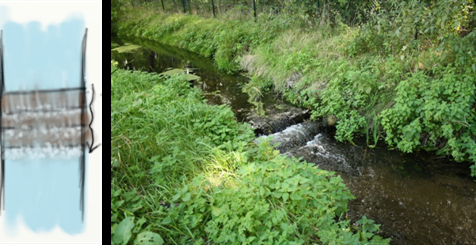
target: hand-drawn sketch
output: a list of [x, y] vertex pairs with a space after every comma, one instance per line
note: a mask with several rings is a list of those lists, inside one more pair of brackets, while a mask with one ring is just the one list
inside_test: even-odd
[[93, 84], [88, 83], [86, 75], [86, 56], [88, 29], [80, 15], [64, 20], [58, 25], [50, 25], [43, 31], [39, 22], [31, 22], [26, 25], [8, 21], [0, 30], [0, 144], [1, 148], [0, 187], [0, 218], [4, 218], [10, 228], [14, 228], [17, 223], [21, 222], [35, 232], [46, 232], [58, 226], [65, 232], [72, 235], [84, 232], [85, 198], [85, 186], [87, 182], [88, 155], [101, 145], [94, 143], [94, 130], [91, 126], [96, 116], [92, 108], [96, 96]]

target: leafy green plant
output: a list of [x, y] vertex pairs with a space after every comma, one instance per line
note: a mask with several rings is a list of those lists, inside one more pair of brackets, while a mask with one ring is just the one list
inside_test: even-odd
[[160, 235], [152, 232], [143, 232], [139, 234], [138, 233], [135, 244], [140, 245], [159, 245], [164, 244], [164, 241]]
[[355, 223], [358, 225], [357, 231], [358, 229], [358, 233], [357, 233], [360, 237], [360, 241], [364, 241], [368, 240], [374, 236], [374, 233], [378, 232], [379, 230], [380, 225], [376, 224], [373, 220], [368, 219], [365, 215]]
[[141, 48], [142, 47], [138, 45], [134, 45], [132, 44], [126, 43], [125, 45], [112, 49], [112, 51], [116, 51], [120, 53], [124, 53], [131, 52], [137, 49]]
[[[335, 218], [340, 216], [347, 211], [347, 201], [354, 198], [338, 176], [333, 173], [318, 169], [314, 165], [282, 156], [270, 146], [268, 142], [263, 142], [255, 148], [250, 148], [247, 153], [249, 159], [254, 162], [241, 166], [231, 179], [218, 185], [213, 185], [202, 175], [195, 178], [190, 185], [183, 187], [171, 200], [180, 204], [165, 211], [162, 224], [164, 230], [177, 229], [183, 231], [186, 235], [177, 236], [171, 233], [167, 234], [165, 239], [170, 239], [176, 242], [192, 242], [199, 243], [206, 242], [237, 244], [247, 243], [254, 244], [271, 243], [304, 244], [308, 241], [332, 242], [350, 239], [357, 243], [377, 240], [387, 243], [378, 236], [374, 236], [374, 232], [378, 232], [378, 226], [372, 225], [372, 221], [365, 220], [359, 232], [355, 233], [349, 228], [341, 229], [341, 227], [349, 227], [348, 221], [335, 221]], [[200, 223], [205, 224], [203, 229]]]
[[261, 116], [265, 116], [265, 113], [261, 99], [264, 95], [263, 94], [269, 91], [272, 83], [263, 79], [258, 78], [260, 77], [253, 77], [250, 82], [244, 85], [242, 90], [243, 92], [248, 94], [249, 96], [248, 102], [249, 102], [255, 106], [254, 108], [257, 114]]
[[125, 219], [118, 224], [114, 231], [114, 235], [112, 239], [112, 241], [116, 244], [127, 244], [130, 239], [132, 236], [132, 229], [134, 226], [134, 217], [126, 217]]
[[476, 164], [475, 164], [470, 167], [471, 169], [471, 176], [475, 177], [476, 179]]
[[394, 106], [382, 112], [382, 123], [387, 135], [386, 140], [390, 145], [394, 145], [403, 151], [410, 152], [420, 146], [432, 149], [440, 149], [440, 154], [450, 154], [457, 160], [476, 160], [474, 153], [476, 144], [473, 136], [476, 128], [474, 127], [475, 115], [474, 105], [475, 101], [474, 97], [476, 89], [472, 76], [468, 75], [455, 76], [456, 69], [446, 69], [442, 71], [439, 79], [433, 79], [421, 73], [415, 73], [412, 77], [398, 85]]

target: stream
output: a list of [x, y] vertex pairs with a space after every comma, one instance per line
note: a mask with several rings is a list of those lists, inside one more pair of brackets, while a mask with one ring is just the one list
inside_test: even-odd
[[406, 154], [388, 149], [383, 143], [372, 149], [367, 147], [364, 139], [355, 139], [356, 145], [337, 142], [332, 136], [332, 132], [326, 132], [320, 123], [308, 121], [309, 111], [294, 107], [272, 93], [266, 93], [262, 99], [265, 116], [258, 116], [254, 105], [248, 102], [248, 96], [240, 91], [247, 80], [244, 76], [224, 74], [216, 70], [212, 60], [187, 51], [156, 43], [146, 41], [118, 39], [113, 37], [111, 41], [122, 46], [126, 42], [142, 46], [142, 48], [126, 53], [111, 52], [111, 59], [118, 61], [121, 68], [159, 73], [171, 68], [189, 68], [202, 79], [192, 85], [203, 89], [210, 104], [226, 104], [230, 106], [239, 121], [251, 123], [259, 140], [265, 137], [272, 137], [272, 141], [280, 143], [277, 149], [283, 154], [299, 157], [306, 161], [314, 163], [320, 168], [335, 172], [340, 175], [355, 197], [349, 204], [349, 216], [352, 221], [356, 221], [364, 215], [381, 225], [381, 235], [386, 238], [391, 238], [391, 244], [476, 244], [476, 184], [470, 176], [470, 163], [456, 163], [446, 158], [425, 152]]

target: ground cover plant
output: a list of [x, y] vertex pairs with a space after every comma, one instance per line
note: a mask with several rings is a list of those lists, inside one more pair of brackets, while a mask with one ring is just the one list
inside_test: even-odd
[[389, 240], [378, 237], [379, 226], [365, 217], [353, 223], [346, 216], [348, 201], [354, 198], [339, 176], [298, 159], [281, 156], [267, 141], [257, 144], [252, 142], [254, 135], [249, 125], [238, 123], [228, 106], [207, 105], [199, 90], [192, 88], [184, 75], [176, 74], [171, 76], [121, 70], [111, 64], [111, 230], [111, 244], [335, 244], [388, 244]]
[[[253, 79], [244, 89], [252, 95], [252, 101], [258, 104], [261, 90], [272, 89], [293, 103], [311, 109], [314, 120], [333, 114], [338, 118], [336, 139], [351, 142], [357, 135], [367, 135], [368, 146], [374, 146], [380, 140], [404, 152], [431, 150], [459, 161], [470, 161], [476, 164], [476, 104], [474, 98], [476, 91], [476, 13], [474, 1], [467, 0], [461, 1], [446, 0], [440, 1], [389, 1], [323, 1], [319, 6], [303, 1], [293, 4], [276, 1], [267, 1], [271, 10], [259, 12], [256, 22], [253, 18], [246, 18], [235, 8], [217, 18], [179, 13], [163, 12], [160, 8], [128, 7], [128, 3], [120, 6], [128, 11], [115, 15], [113, 28], [118, 34], [149, 39], [190, 50], [212, 58], [220, 69], [227, 72], [245, 71]], [[472, 175], [476, 177], [476, 165], [472, 165]]]

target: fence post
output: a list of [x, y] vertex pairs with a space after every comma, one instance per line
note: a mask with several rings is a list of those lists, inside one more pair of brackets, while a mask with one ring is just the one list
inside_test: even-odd
[[211, 0], [212, 5], [212, 9], [214, 18], [216, 17], [215, 13], [214, 0]]
[[255, 0], [253, 0], [253, 8], [255, 23], [256, 21], [256, 16], [257, 18], [256, 13], [256, 5]]

